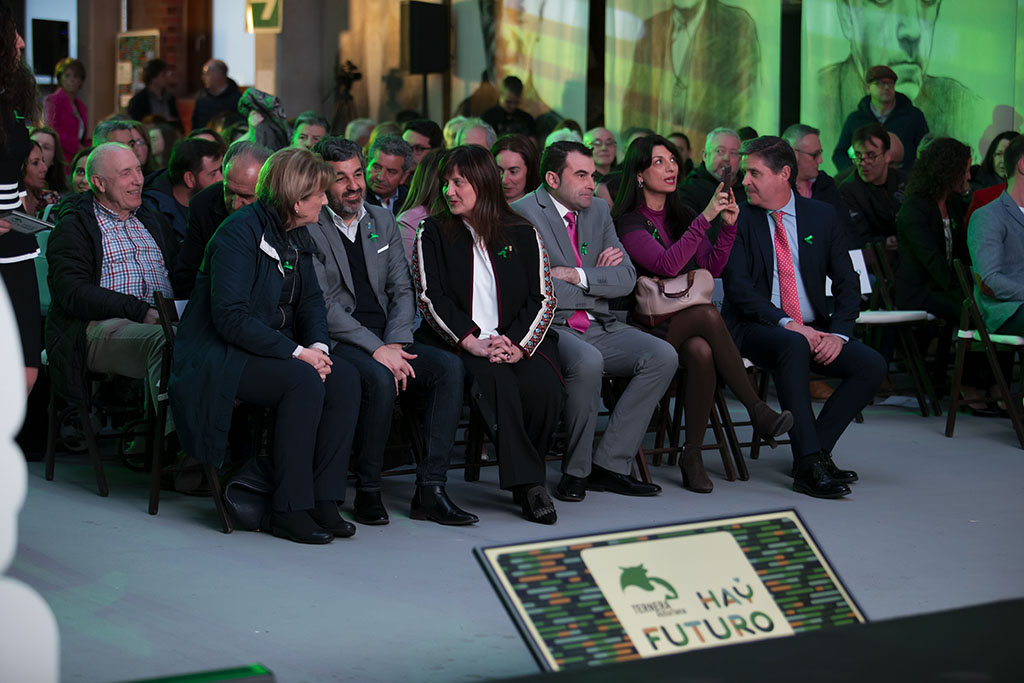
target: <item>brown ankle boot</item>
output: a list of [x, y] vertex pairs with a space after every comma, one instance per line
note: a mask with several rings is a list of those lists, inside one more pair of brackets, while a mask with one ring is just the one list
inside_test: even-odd
[[700, 446], [688, 444], [684, 446], [684, 451], [680, 465], [684, 487], [694, 492], [701, 493], [710, 493], [713, 489], [713, 485], [704, 468], [702, 457], [702, 450]]
[[777, 448], [776, 438], [789, 431], [793, 424], [793, 417], [789, 410], [785, 410], [780, 413], [771, 408], [767, 403], [761, 401], [753, 407], [750, 416], [756, 433], [766, 441], [771, 448]]

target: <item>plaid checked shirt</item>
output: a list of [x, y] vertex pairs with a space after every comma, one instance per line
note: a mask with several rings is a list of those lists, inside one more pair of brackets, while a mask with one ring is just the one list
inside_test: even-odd
[[159, 290], [166, 296], [173, 296], [172, 288], [161, 250], [151, 234], [133, 212], [123, 222], [117, 215], [94, 200], [94, 209], [102, 237], [102, 261], [100, 281], [101, 287], [136, 297], [154, 305], [154, 291]]

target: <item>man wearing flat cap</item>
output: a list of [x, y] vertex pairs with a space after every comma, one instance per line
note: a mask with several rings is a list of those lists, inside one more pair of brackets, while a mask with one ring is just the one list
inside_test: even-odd
[[863, 97], [854, 111], [847, 116], [832, 157], [837, 169], [845, 169], [851, 164], [848, 152], [853, 132], [864, 125], [877, 122], [900, 139], [905, 151], [902, 169], [908, 173], [914, 161], [919, 143], [929, 131], [923, 112], [912, 104], [909, 98], [894, 89], [898, 76], [889, 66], [879, 65], [870, 68], [865, 76], [869, 94]]

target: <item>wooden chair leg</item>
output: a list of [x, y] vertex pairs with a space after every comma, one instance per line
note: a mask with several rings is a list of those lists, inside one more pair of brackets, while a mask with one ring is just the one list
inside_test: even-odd
[[[928, 398], [925, 394], [921, 374], [923, 368], [919, 366], [920, 356], [920, 351], [908, 328], [900, 328], [896, 331], [899, 342], [918, 403], [922, 417], [929, 417]], [[926, 377], [928, 371], [924, 370], [924, 374]]]
[[723, 391], [720, 386], [716, 388], [716, 408], [725, 433], [732, 456], [736, 467], [738, 478], [743, 481], [749, 480], [749, 472], [741, 451], [733, 422], [728, 409], [728, 405]]
[[211, 492], [217, 512], [221, 519], [222, 529], [225, 534], [230, 534], [233, 530], [229, 515], [225, 507], [217, 469], [211, 465], [205, 465], [204, 470], [211, 487]]
[[669, 444], [671, 450], [667, 460], [668, 464], [673, 467], [677, 466], [679, 457], [682, 447], [681, 443], [684, 424], [683, 416], [684, 410], [685, 378], [680, 376], [675, 392]]
[[47, 443], [45, 457], [45, 480], [52, 481], [54, 477], [55, 459], [56, 443], [59, 429], [57, 403], [58, 399], [55, 392], [51, 390], [51, 392], [48, 403], [48, 410]]
[[950, 393], [950, 404], [948, 409], [945, 436], [951, 438], [954, 434], [956, 416], [961, 400], [961, 387], [963, 371], [967, 350], [969, 345], [969, 341], [964, 339], [958, 339], [957, 344], [957, 350], [954, 368], [953, 382]]
[[147, 431], [147, 449], [150, 453], [151, 474], [150, 482], [149, 515], [157, 515], [159, 506], [161, 473], [163, 468], [164, 442], [163, 432], [166, 419], [167, 406], [166, 401], [160, 401], [156, 411], [156, 419], [151, 421], [150, 427]]
[[635, 457], [635, 467], [641, 481], [648, 484], [653, 483], [646, 457], [643, 449], [641, 447], [638, 451]]
[[91, 422], [91, 415], [88, 401], [80, 401], [79, 405], [80, 419], [87, 444], [88, 451], [95, 471], [99, 495], [106, 498], [109, 494], [109, 490], [99, 451], [96, 435]]
[[999, 360], [992, 345], [985, 344], [985, 353], [991, 370], [996, 380], [996, 385], [1001, 398], [1004, 402], [1012, 425], [1022, 449], [1024, 449], [1024, 422], [1021, 415], [1021, 406], [1016, 404], [1011, 395], [1008, 382], [999, 364]]
[[[750, 457], [753, 460], [758, 460], [761, 443], [761, 435], [755, 426], [751, 425], [752, 431]], [[765, 400], [767, 395], [769, 374], [767, 370], [761, 369], [758, 384], [758, 395], [761, 400]]]
[[710, 415], [711, 424], [726, 475], [727, 481], [735, 481], [737, 478], [737, 473], [732, 461], [729, 449], [719, 417], [713, 405]]
[[659, 403], [658, 420], [656, 428], [654, 446], [655, 453], [652, 456], [652, 464], [655, 466], [661, 466], [662, 458], [661, 450], [664, 446], [665, 439], [669, 424], [668, 414], [670, 409], [670, 393], [666, 392]]

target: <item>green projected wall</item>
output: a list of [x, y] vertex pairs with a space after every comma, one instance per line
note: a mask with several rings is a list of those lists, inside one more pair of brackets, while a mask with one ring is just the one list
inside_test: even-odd
[[862, 74], [873, 65], [886, 64], [898, 74], [896, 89], [909, 97], [924, 113], [932, 132], [957, 138], [973, 148], [979, 162], [992, 138], [1001, 131], [1021, 128], [1024, 105], [1024, 3], [1015, 0], [819, 0], [802, 1], [803, 36], [802, 41], [801, 122], [821, 128], [827, 168], [831, 170], [830, 153], [835, 146], [844, 119], [867, 93]]
[[606, 0], [606, 59], [605, 123], [612, 130], [621, 131], [631, 126], [644, 126], [663, 134], [680, 129], [690, 137], [693, 147], [702, 148], [706, 132], [718, 126], [740, 127], [749, 125], [763, 133], [778, 131], [780, 0]]
[[586, 95], [587, 47], [589, 7], [587, 2], [563, 2], [559, 0], [493, 0], [495, 4], [495, 51], [496, 83], [506, 76], [515, 75], [524, 82], [523, 108], [535, 117], [554, 112], [562, 117], [575, 119], [583, 125], [586, 121]]

